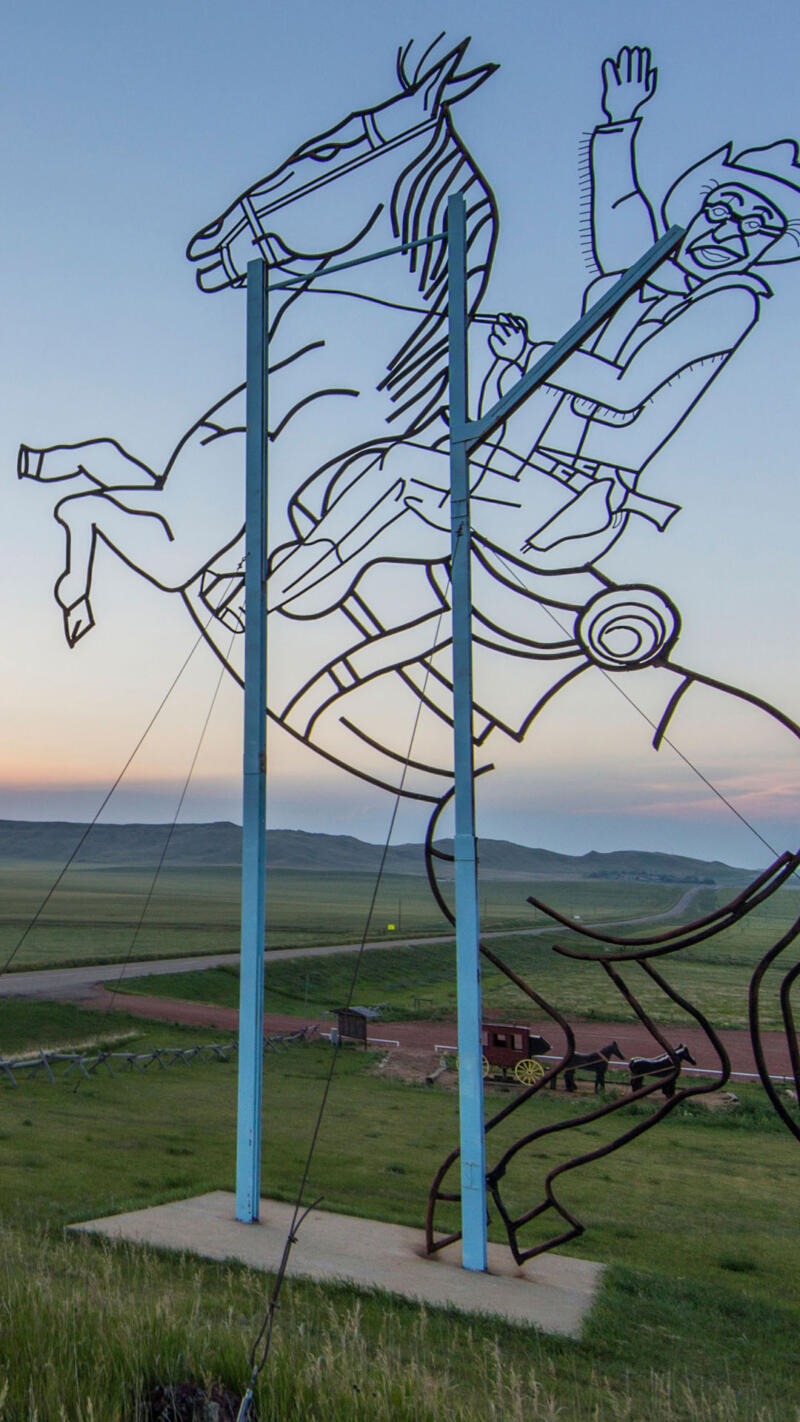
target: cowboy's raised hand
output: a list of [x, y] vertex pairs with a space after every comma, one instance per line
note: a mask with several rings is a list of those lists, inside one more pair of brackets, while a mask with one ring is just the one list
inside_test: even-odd
[[624, 46], [615, 58], [606, 58], [602, 65], [603, 85], [602, 109], [610, 122], [622, 122], [634, 118], [642, 105], [651, 98], [656, 88], [658, 71], [651, 63], [651, 53], [649, 48]]
[[496, 358], [511, 362], [518, 362], [525, 351], [528, 340], [528, 327], [525, 318], [509, 313], [501, 313], [496, 318], [491, 328], [489, 339], [489, 346]]

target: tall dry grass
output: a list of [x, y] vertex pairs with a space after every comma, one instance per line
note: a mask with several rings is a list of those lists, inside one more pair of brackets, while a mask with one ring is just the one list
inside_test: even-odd
[[[505, 1422], [705, 1422], [785, 1422], [798, 1411], [773, 1412], [758, 1405], [757, 1388], [699, 1386], [670, 1371], [629, 1374], [592, 1365], [583, 1345], [544, 1339], [533, 1332], [419, 1309], [382, 1295], [359, 1296], [347, 1288], [328, 1289], [294, 1281], [287, 1285], [271, 1355], [257, 1397], [260, 1422]], [[4, 1422], [142, 1422], [146, 1395], [155, 1383], [217, 1382], [242, 1393], [248, 1377], [248, 1351], [263, 1304], [268, 1281], [236, 1266], [206, 1264], [186, 1256], [165, 1256], [127, 1246], [4, 1229], [0, 1233], [0, 1419]]]

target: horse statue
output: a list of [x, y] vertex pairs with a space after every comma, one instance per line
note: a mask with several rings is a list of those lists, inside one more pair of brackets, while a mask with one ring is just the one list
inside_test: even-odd
[[[612, 1058], [621, 1061], [625, 1060], [618, 1043], [614, 1041], [593, 1051], [582, 1052], [574, 1051], [564, 1067], [564, 1084], [567, 1091], [573, 1093], [577, 1091], [575, 1075], [578, 1070], [594, 1074], [594, 1093], [598, 1094], [605, 1090], [605, 1084], [609, 1063]], [[552, 1090], [557, 1088], [557, 1078], [555, 1076], [550, 1083]]]
[[[448, 48], [441, 35], [417, 60], [413, 44], [398, 51], [395, 89], [374, 106], [357, 109], [302, 144], [198, 231], [186, 249], [202, 292], [243, 287], [249, 259], [263, 257], [272, 290], [269, 335], [269, 715], [300, 742], [363, 780], [429, 806], [428, 864], [433, 891], [448, 913], [433, 833], [452, 800], [448, 454], [446, 210], [449, 195], [463, 193], [467, 212], [467, 313], [477, 413], [488, 410], [548, 349], [519, 314], [484, 310], [498, 238], [498, 206], [489, 184], [457, 131], [453, 111], [495, 73], [496, 64], [466, 65], [468, 39]], [[791, 139], [737, 153], [725, 144], [679, 175], [660, 204], [651, 202], [639, 180], [636, 147], [642, 112], [658, 87], [649, 49], [628, 46], [602, 64], [602, 115], [587, 150], [591, 272], [582, 303], [588, 308], [672, 225], [685, 229], [679, 245], [474, 453], [471, 470], [475, 741], [484, 774], [493, 742], [545, 741], [554, 700], [562, 716], [616, 673], [635, 673], [636, 726], [656, 751], [690, 743], [699, 715], [724, 716], [735, 703], [797, 748], [796, 722], [754, 694], [693, 669], [676, 657], [681, 615], [668, 595], [643, 581], [615, 583], [600, 565], [636, 518], [664, 532], [679, 509], [647, 489], [652, 464], [752, 330], [771, 291], [764, 271], [800, 258], [800, 163]], [[230, 675], [242, 681], [245, 386], [218, 399], [180, 439], [163, 470], [153, 470], [110, 437], [54, 447], [20, 446], [18, 475], [59, 486], [53, 514], [65, 532], [65, 564], [54, 587], [68, 643], [76, 648], [94, 625], [93, 567], [98, 540], [154, 585], [179, 597]], [[559, 1013], [530, 994], [565, 1029], [565, 1064], [575, 1041]], [[404, 727], [419, 726], [411, 754]], [[505, 1157], [492, 1176], [498, 1198]]]
[[[274, 558], [310, 524], [300, 495], [304, 479], [333, 459], [342, 478], [375, 462], [369, 439], [390, 431], [389, 445], [417, 437], [440, 419], [447, 388], [446, 253], [442, 241], [322, 279], [327, 267], [441, 232], [448, 195], [459, 191], [467, 198], [471, 312], [477, 312], [487, 283], [496, 239], [497, 217], [492, 194], [453, 126], [452, 108], [487, 79], [497, 66], [463, 67], [467, 41], [441, 55], [428, 52], [412, 68], [409, 47], [397, 57], [399, 91], [374, 108], [359, 110], [298, 149], [190, 241], [188, 250], [202, 291], [243, 284], [247, 260], [264, 253], [274, 282], [308, 275], [309, 280], [273, 297], [270, 330], [271, 547]], [[191, 612], [206, 621], [213, 611], [212, 643], [219, 627], [240, 630], [233, 593], [220, 593], [218, 565], [238, 571], [243, 551], [244, 386], [219, 399], [181, 438], [163, 470], [155, 471], [108, 438], [46, 449], [20, 448], [18, 475], [71, 487], [55, 504], [55, 516], [66, 532], [66, 561], [55, 590], [69, 644], [74, 647], [95, 625], [92, 586], [93, 557], [99, 539], [156, 586], [185, 596]], [[346, 650], [365, 614], [349, 606], [334, 642]]]
[[[264, 256], [275, 291], [270, 327], [269, 713], [292, 735], [357, 776], [435, 807], [448, 795], [450, 770], [449, 559], [446, 261], [441, 235], [448, 195], [463, 192], [467, 206], [468, 303], [479, 411], [528, 368], [547, 343], [531, 341], [524, 317], [483, 312], [498, 234], [498, 203], [455, 128], [453, 109], [493, 75], [496, 65], [465, 66], [468, 40], [442, 52], [441, 38], [415, 64], [410, 45], [397, 55], [398, 91], [307, 141], [197, 233], [187, 247], [203, 292], [242, 286], [249, 257]], [[753, 695], [683, 665], [674, 657], [681, 617], [668, 595], [644, 583], [616, 584], [601, 569], [602, 560], [636, 517], [665, 530], [677, 507], [644, 491], [651, 463], [751, 330], [769, 293], [763, 269], [799, 257], [800, 171], [791, 141], [737, 155], [722, 148], [680, 176], [658, 215], [638, 182], [635, 151], [640, 111], [657, 87], [648, 50], [626, 49], [603, 66], [603, 120], [592, 136], [590, 154], [593, 275], [583, 300], [590, 304], [676, 219], [687, 227], [681, 246], [475, 455], [472, 486], [476, 744], [484, 751], [493, 736], [521, 742], [553, 700], [585, 699], [597, 674], [637, 671], [656, 751], [701, 695], [707, 706], [737, 697], [796, 737], [796, 724]], [[18, 474], [60, 486], [53, 514], [65, 532], [66, 558], [55, 588], [68, 642], [76, 647], [95, 625], [92, 574], [99, 540], [156, 586], [178, 595], [230, 673], [241, 680], [244, 387], [236, 387], [203, 413], [157, 472], [109, 438], [50, 448], [20, 447]], [[428, 714], [411, 764], [401, 725], [412, 725], [422, 700]], [[386, 248], [393, 254], [379, 261], [340, 267]], [[388, 692], [394, 713], [389, 727], [382, 708]]]
[[679, 1044], [668, 1052], [665, 1052], [654, 1058], [632, 1057], [629, 1062], [631, 1091], [635, 1092], [641, 1088], [649, 1075], [665, 1079], [661, 1091], [669, 1099], [674, 1095], [676, 1088], [676, 1066], [679, 1072], [681, 1064], [685, 1061], [696, 1067], [696, 1061], [686, 1044]]

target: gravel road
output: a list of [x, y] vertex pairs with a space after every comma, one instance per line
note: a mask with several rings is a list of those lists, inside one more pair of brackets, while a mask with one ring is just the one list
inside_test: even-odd
[[[0, 974], [0, 998], [30, 997], [57, 1000], [83, 1000], [100, 991], [102, 984], [145, 976], [199, 971], [224, 966], [238, 966], [239, 954], [227, 952], [193, 957], [184, 957], [61, 968], [49, 968]], [[322, 946], [296, 947], [274, 950], [265, 955], [269, 962], [292, 958], [320, 957], [360, 951], [361, 944], [357, 942]], [[606, 922], [605, 927], [615, 927], [654, 922], [680, 916], [700, 887], [691, 887], [669, 909], [657, 914]], [[389, 951], [396, 948], [454, 942], [454, 934], [433, 937], [408, 937], [364, 943], [364, 951]], [[553, 933], [553, 926], [547, 925], [538, 928], [484, 933], [482, 937], [487, 940]]]

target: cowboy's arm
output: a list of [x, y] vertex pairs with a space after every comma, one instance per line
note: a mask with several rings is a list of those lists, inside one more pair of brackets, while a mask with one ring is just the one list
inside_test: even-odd
[[635, 158], [635, 140], [641, 120], [635, 119], [621, 123], [598, 126], [592, 135], [590, 154], [592, 193], [592, 252], [601, 274], [619, 273], [630, 267], [656, 240], [656, 223], [650, 204], [639, 186]]
[[602, 105], [607, 121], [594, 129], [589, 150], [591, 189], [592, 245], [595, 262], [602, 274], [622, 272], [631, 266], [656, 240], [657, 230], [653, 211], [639, 183], [636, 164], [635, 142], [641, 120], [637, 112], [652, 96], [656, 89], [657, 71], [651, 66], [649, 49], [624, 47], [615, 58], [604, 60]]
[[529, 338], [526, 318], [510, 313], [499, 313], [495, 318], [488, 337], [488, 345], [492, 360], [482, 382], [478, 399], [478, 416], [482, 415], [500, 398], [519, 381], [526, 371], [535, 345]]
[[758, 318], [758, 296], [746, 286], [719, 289], [686, 307], [675, 319], [663, 326], [655, 325], [652, 333], [624, 366], [589, 352], [578, 350], [568, 357], [553, 374], [550, 384], [568, 393], [621, 413], [634, 412], [662, 386], [690, 365], [713, 356], [728, 356]]

